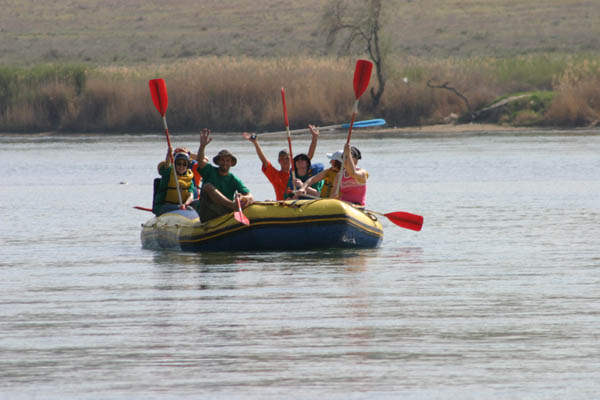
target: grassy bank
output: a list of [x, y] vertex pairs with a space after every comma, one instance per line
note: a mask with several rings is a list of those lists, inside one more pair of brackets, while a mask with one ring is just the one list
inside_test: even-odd
[[[154, 77], [166, 78], [169, 95], [168, 123], [172, 131], [194, 131], [206, 126], [218, 131], [277, 130], [283, 128], [280, 89], [285, 86], [291, 128], [313, 123], [324, 125], [339, 123], [349, 118], [353, 102], [352, 78], [355, 60], [324, 58], [293, 58], [271, 59], [208, 57], [161, 65], [126, 67], [93, 67], [49, 64], [32, 67], [0, 67], [0, 130], [6, 132], [26, 131], [103, 132], [151, 132], [160, 128], [160, 118], [151, 101], [147, 81]], [[386, 119], [390, 125], [403, 126], [446, 122], [455, 115], [464, 117], [469, 114], [466, 103], [452, 91], [428, 87], [427, 82], [446, 84], [465, 96], [473, 110], [480, 110], [502, 98], [517, 94], [527, 94], [518, 101], [509, 103], [487, 117], [487, 121], [519, 125], [583, 126], [595, 123], [600, 117], [600, 57], [593, 55], [570, 55], [540, 54], [507, 58], [477, 57], [449, 59], [400, 58], [390, 62], [387, 87], [379, 107], [371, 109], [368, 92], [361, 99], [361, 118], [377, 117]]]

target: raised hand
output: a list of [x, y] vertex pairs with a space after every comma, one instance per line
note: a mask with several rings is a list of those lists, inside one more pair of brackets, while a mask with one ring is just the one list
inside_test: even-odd
[[242, 135], [243, 137], [251, 142], [255, 142], [257, 139], [256, 135], [252, 133], [253, 134], [247, 133], [249, 132], [246, 132], [242, 133]]
[[212, 138], [210, 136], [210, 129], [206, 128], [203, 128], [200, 135], [200, 144], [201, 146], [205, 146], [211, 142], [212, 140]]

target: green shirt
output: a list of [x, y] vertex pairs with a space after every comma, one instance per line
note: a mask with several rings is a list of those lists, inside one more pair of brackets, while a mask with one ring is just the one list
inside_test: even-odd
[[231, 200], [234, 200], [235, 192], [237, 191], [243, 195], [250, 193], [249, 189], [243, 184], [241, 180], [231, 173], [229, 173], [225, 176], [221, 176], [218, 172], [218, 168], [208, 163], [199, 171], [203, 178], [203, 183], [210, 183], [226, 197]]

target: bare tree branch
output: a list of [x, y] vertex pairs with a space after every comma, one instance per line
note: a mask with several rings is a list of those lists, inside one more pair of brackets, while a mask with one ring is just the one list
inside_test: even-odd
[[382, 49], [380, 42], [380, 37], [382, 29], [381, 16], [384, 0], [361, 0], [354, 2], [360, 4], [354, 15], [350, 12], [349, 0], [330, 0], [323, 15], [323, 23], [326, 36], [326, 43], [328, 47], [333, 47], [337, 39], [342, 38], [339, 47], [340, 53], [347, 54], [351, 53], [353, 48], [366, 53], [373, 62], [375, 67], [378, 85], [377, 90], [372, 86], [370, 91], [373, 107], [376, 107], [379, 103], [385, 88], [386, 80], [384, 69], [387, 60], [386, 54]]
[[469, 101], [466, 96], [465, 96], [461, 93], [455, 88], [450, 86], [448, 86], [449, 82], [446, 82], [441, 85], [436, 85], [432, 84], [433, 79], [429, 79], [426, 83], [428, 87], [435, 89], [445, 89], [451, 91], [463, 100], [467, 107], [471, 121], [475, 118], [475, 114], [473, 112]]

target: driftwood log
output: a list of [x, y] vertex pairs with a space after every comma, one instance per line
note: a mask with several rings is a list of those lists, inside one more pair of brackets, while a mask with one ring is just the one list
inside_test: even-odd
[[465, 104], [468, 111], [468, 115], [466, 115], [462, 118], [458, 118], [464, 122], [473, 122], [479, 120], [497, 120], [502, 111], [503, 107], [512, 102], [532, 95], [528, 94], [525, 94], [509, 97], [477, 111], [473, 111], [473, 110], [467, 97], [457, 90], [456, 88], [449, 86], [449, 82], [446, 82], [440, 85], [433, 84], [433, 79], [427, 80], [427, 86], [434, 89], [443, 89], [451, 91], [464, 101]]

